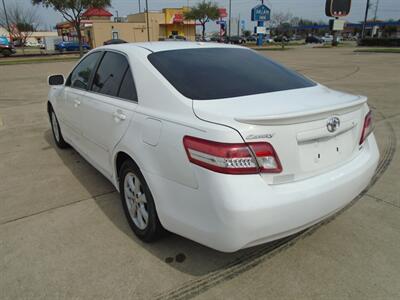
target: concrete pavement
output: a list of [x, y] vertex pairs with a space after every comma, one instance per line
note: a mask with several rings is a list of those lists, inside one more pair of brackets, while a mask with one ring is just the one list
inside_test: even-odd
[[0, 299], [57, 299], [61, 298], [92, 299], [125, 299], [129, 297], [137, 299], [185, 299], [195, 297], [202, 299], [257, 299], [261, 298], [304, 299], [398, 299], [400, 295], [400, 189], [399, 185], [400, 159], [398, 148], [400, 137], [400, 101], [399, 97], [400, 75], [400, 56], [396, 54], [354, 54], [351, 49], [310, 49], [300, 47], [294, 50], [263, 53], [330, 87], [368, 96], [377, 122], [375, 131], [382, 157], [374, 182], [364, 194], [332, 220], [307, 231], [296, 237], [229, 254], [217, 252], [175, 235], [170, 235], [155, 244], [142, 244], [131, 232], [122, 211], [118, 195], [108, 181], [72, 149], [62, 151], [55, 148], [45, 110], [47, 90], [46, 79], [49, 74], [61, 72], [66, 74], [73, 64], [69, 62], [10, 66], [0, 66], [0, 118], [3, 122], [0, 133]]

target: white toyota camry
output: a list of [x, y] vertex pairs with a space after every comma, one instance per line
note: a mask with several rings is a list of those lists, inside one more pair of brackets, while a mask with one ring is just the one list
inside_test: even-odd
[[320, 221], [344, 207], [367, 186], [375, 171], [380, 156], [373, 133], [372, 117], [365, 97], [331, 90], [247, 48], [230, 45], [183, 42], [157, 42], [153, 43], [123, 44], [96, 48], [81, 59], [66, 79], [61, 75], [50, 76], [48, 111], [56, 144], [61, 148], [71, 145], [96, 168], [109, 179], [120, 193], [125, 214], [134, 233], [144, 241], [153, 241], [160, 237], [165, 229], [221, 251], [229, 252], [274, 240], [300, 231]]

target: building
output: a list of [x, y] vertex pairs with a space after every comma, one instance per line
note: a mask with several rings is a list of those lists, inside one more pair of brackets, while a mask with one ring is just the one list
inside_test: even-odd
[[[27, 43], [31, 43], [35, 44], [43, 42], [47, 38], [52, 38], [57, 37], [57, 32], [53, 31], [36, 31], [32, 32], [24, 32], [20, 34], [15, 34], [14, 32], [14, 37], [18, 36], [22, 37], [22, 36], [26, 37], [25, 42]], [[12, 35], [10, 35], [7, 29], [2, 27], [0, 27], [0, 36], [4, 36], [8, 38], [8, 40], [12, 41], [13, 39]]]
[[[183, 13], [190, 8], [183, 7], [181, 8], [166, 8], [161, 11], [154, 11], [133, 14], [129, 15], [125, 18], [116, 18], [112, 21], [112, 14], [106, 10], [101, 8], [90, 8], [83, 14], [82, 27], [82, 34], [84, 41], [88, 43], [93, 47], [101, 46], [106, 41], [112, 39], [122, 39], [128, 42], [138, 42], [147, 41], [149, 36], [151, 41], [156, 41], [165, 39], [171, 36], [178, 35], [183, 36], [189, 40], [195, 40], [196, 26], [195, 21], [190, 21], [184, 20]], [[69, 21], [57, 24], [58, 35], [64, 40], [72, 40], [77, 38], [77, 34], [75, 29]], [[147, 25], [147, 18], [149, 24]]]

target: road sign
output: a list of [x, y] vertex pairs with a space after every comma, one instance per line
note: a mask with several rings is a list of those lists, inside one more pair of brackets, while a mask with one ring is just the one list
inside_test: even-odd
[[260, 4], [253, 8], [251, 12], [251, 20], [254, 21], [269, 21], [270, 19], [271, 10], [266, 5], [262, 4]]
[[216, 24], [221, 25], [226, 25], [226, 21], [224, 20], [218, 20], [217, 19]]
[[330, 28], [331, 30], [336, 31], [342, 31], [344, 29], [345, 21], [343, 20], [335, 19], [331, 19], [329, 22]]
[[351, 0], [327, 0], [326, 3], [326, 15], [329, 17], [343, 17], [348, 15], [350, 11], [351, 7]]
[[266, 34], [266, 30], [267, 31], [265, 27], [262, 27], [258, 26], [256, 27], [255, 28], [255, 33], [258, 34]]

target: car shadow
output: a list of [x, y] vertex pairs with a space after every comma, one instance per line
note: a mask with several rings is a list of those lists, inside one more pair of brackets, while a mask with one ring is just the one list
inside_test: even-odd
[[[193, 276], [203, 276], [219, 270], [227, 268], [232, 265], [243, 261], [243, 259], [254, 255], [260, 249], [265, 249], [265, 245], [258, 246], [232, 253], [225, 253], [217, 251], [172, 233], [168, 233], [160, 240], [156, 242], [148, 244], [141, 241], [134, 235], [125, 217], [122, 207], [119, 194], [108, 180], [92, 166], [77, 152], [73, 148], [62, 150], [57, 148], [50, 129], [44, 133], [44, 137], [51, 147], [55, 148], [56, 152], [63, 162], [73, 175], [83, 186], [93, 198], [106, 217], [122, 232], [130, 239], [140, 247], [145, 249], [161, 262], [170, 266], [180, 271]], [[93, 176], [92, 180], [88, 180], [87, 176]], [[102, 191], [99, 195], [99, 185]], [[277, 247], [270, 247], [271, 251]], [[79, 169], [75, 166], [79, 163]]]

